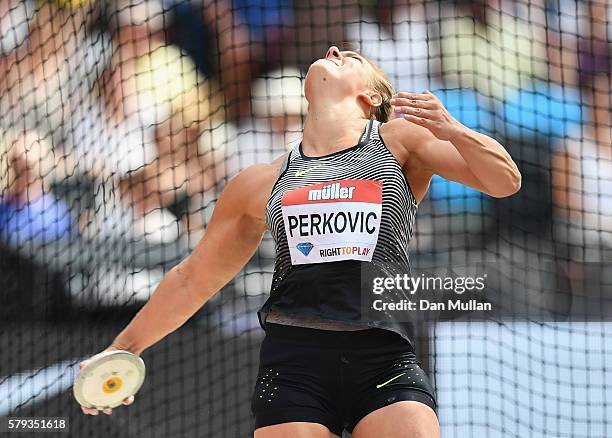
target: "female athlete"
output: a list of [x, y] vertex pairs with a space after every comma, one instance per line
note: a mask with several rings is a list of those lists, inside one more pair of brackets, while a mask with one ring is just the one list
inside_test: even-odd
[[[425, 195], [433, 173], [464, 184], [495, 197], [506, 197], [520, 189], [521, 175], [511, 157], [497, 141], [460, 125], [431, 92], [394, 94], [389, 81], [376, 65], [353, 51], [341, 51], [333, 45], [324, 57], [311, 64], [304, 85], [309, 106], [301, 144], [270, 164], [255, 164], [230, 181], [219, 199], [205, 235], [192, 254], [167, 274], [148, 302], [108, 348], [140, 353], [178, 328], [240, 271], [256, 250], [265, 231], [269, 229], [275, 241], [277, 256], [270, 297], [257, 314], [266, 333], [261, 349], [259, 373], [252, 397], [256, 438], [332, 438], [347, 430], [356, 438], [439, 437], [434, 391], [417, 362], [407, 326], [390, 316], [376, 320], [362, 315], [358, 280], [364, 266], [391, 264], [408, 265], [408, 251], [417, 205]], [[86, 414], [98, 414], [97, 409], [83, 409]]]

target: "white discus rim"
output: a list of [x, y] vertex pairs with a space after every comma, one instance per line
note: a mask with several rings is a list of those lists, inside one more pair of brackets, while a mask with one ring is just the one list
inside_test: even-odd
[[99, 409], [114, 408], [121, 405], [124, 399], [137, 393], [143, 384], [146, 372], [144, 361], [138, 356], [127, 351], [115, 350], [101, 353], [81, 370], [75, 380], [73, 388], [73, 392], [76, 400], [82, 407]]

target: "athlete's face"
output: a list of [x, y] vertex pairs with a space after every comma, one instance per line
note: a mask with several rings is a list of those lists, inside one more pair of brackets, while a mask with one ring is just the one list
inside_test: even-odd
[[324, 58], [317, 60], [310, 66], [305, 83], [305, 95], [309, 102], [320, 97], [339, 99], [347, 97], [363, 95], [367, 96], [372, 91], [370, 85], [374, 70], [367, 60], [354, 51], [340, 51], [336, 46], [332, 46], [328, 50]]

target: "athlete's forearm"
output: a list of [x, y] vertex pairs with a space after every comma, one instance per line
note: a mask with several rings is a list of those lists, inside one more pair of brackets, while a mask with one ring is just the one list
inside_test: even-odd
[[212, 291], [208, 294], [203, 294], [199, 291], [194, 290], [194, 285], [190, 282], [185, 263], [190, 263], [186, 259], [184, 262], [174, 267], [162, 280], [148, 302], [143, 307], [124, 330], [117, 336], [111, 345], [112, 347], [129, 351], [138, 354], [157, 342], [180, 327], [213, 295]]
[[472, 172], [485, 187], [491, 196], [502, 197], [508, 196], [517, 192], [521, 185], [521, 174], [511, 157], [501, 144], [494, 139], [462, 126], [457, 128], [456, 133], [450, 140], [462, 156]]
[[[240, 271], [256, 250], [263, 234], [262, 226], [246, 217], [239, 218], [238, 214], [229, 217], [222, 213], [218, 215], [214, 214], [205, 236], [191, 255], [168, 273], [163, 279], [150, 299], [129, 324], [117, 337], [113, 343], [113, 347], [127, 350], [138, 354], [180, 327], [202, 306]], [[216, 211], [223, 211], [224, 207], [218, 204]]]

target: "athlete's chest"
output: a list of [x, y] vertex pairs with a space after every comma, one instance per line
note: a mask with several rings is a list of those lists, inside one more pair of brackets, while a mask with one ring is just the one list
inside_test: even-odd
[[[355, 180], [372, 181], [380, 183], [382, 194], [387, 194], [386, 186], [391, 183], [405, 180], [400, 167], [388, 156], [382, 154], [373, 147], [366, 147], [360, 150], [347, 153], [334, 159], [325, 159], [319, 160], [298, 158], [291, 161], [286, 170], [279, 178], [270, 197], [269, 206], [277, 207], [281, 205], [283, 197], [292, 191], [304, 189], [322, 190], [323, 195], [327, 195], [328, 189], [331, 196], [335, 196], [334, 187], [330, 183], [346, 180]], [[344, 191], [340, 191], [336, 196], [344, 196]], [[314, 186], [329, 185], [329, 188]], [[352, 193], [345, 196], [352, 196]]]
[[383, 205], [392, 199], [405, 196], [403, 176], [398, 165], [386, 156], [375, 156], [355, 153], [340, 160], [294, 160], [277, 182], [269, 202], [267, 218], [273, 235], [278, 242], [286, 242], [289, 249], [292, 264], [318, 263], [345, 260], [370, 261], [377, 245], [379, 233], [384, 220]]

